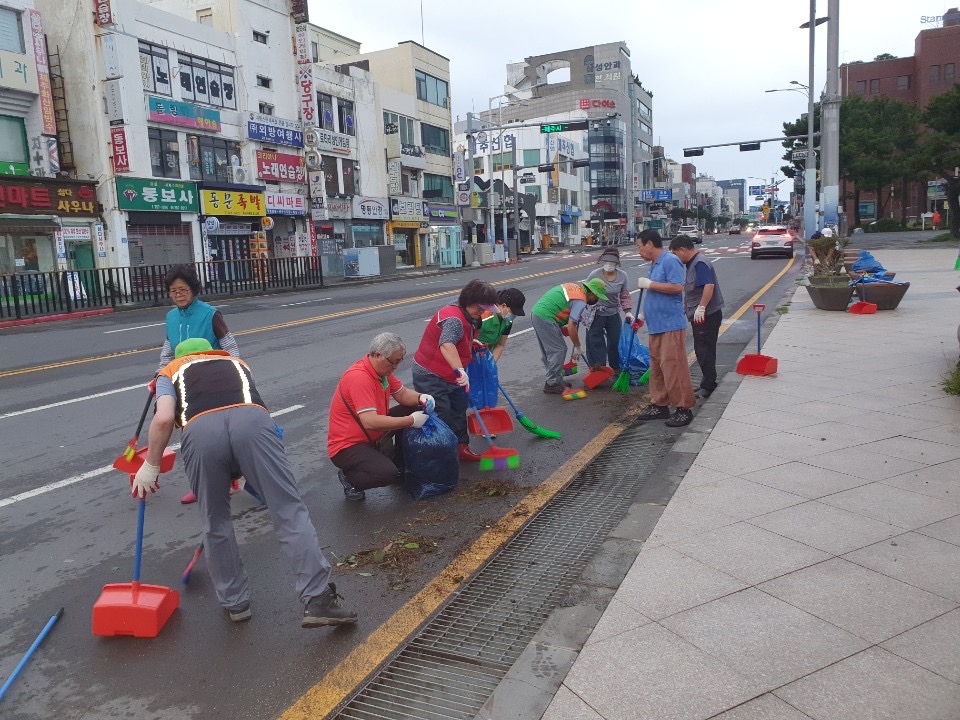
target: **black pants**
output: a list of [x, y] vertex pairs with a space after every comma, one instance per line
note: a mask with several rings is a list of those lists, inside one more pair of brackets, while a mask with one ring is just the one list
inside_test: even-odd
[[712, 392], [718, 386], [716, 364], [718, 335], [722, 320], [722, 310], [717, 310], [706, 315], [703, 323], [691, 323], [692, 328], [695, 354], [702, 373], [700, 388]]
[[[395, 440], [393, 457], [388, 457], [370, 444], [365, 442], [343, 449], [331, 458], [332, 463], [344, 472], [345, 479], [353, 487], [359, 490], [365, 490], [397, 483], [402, 479], [403, 462], [402, 439], [403, 430], [391, 431]], [[419, 408], [398, 405], [389, 410], [388, 415], [395, 417], [407, 416]]]
[[457, 437], [460, 444], [465, 444], [469, 443], [467, 416], [468, 400], [466, 392], [458, 385], [449, 383], [431, 372], [421, 370], [417, 366], [413, 372], [413, 387], [419, 393], [431, 394], [435, 400], [435, 414], [447, 424]]

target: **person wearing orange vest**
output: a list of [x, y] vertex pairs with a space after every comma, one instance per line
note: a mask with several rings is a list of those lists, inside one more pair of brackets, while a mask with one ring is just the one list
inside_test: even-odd
[[466, 414], [468, 405], [469, 379], [465, 367], [471, 361], [471, 350], [483, 311], [493, 311], [498, 298], [497, 290], [490, 283], [472, 279], [460, 292], [457, 303], [445, 306], [428, 323], [414, 357], [412, 374], [414, 387], [417, 392], [432, 396], [435, 402], [436, 413], [450, 428], [458, 438], [458, 456], [461, 461], [479, 461], [480, 455], [470, 450]]
[[196, 337], [179, 343], [175, 349], [175, 359], [161, 370], [156, 385], [156, 412], [150, 426], [146, 458], [132, 480], [132, 496], [142, 499], [159, 488], [160, 459], [175, 426], [183, 429], [180, 457], [201, 512], [206, 563], [218, 601], [232, 622], [248, 621], [252, 616], [249, 583], [240, 555], [232, 521], [229, 495], [232, 471], [237, 468], [262, 497], [273, 520], [274, 532], [296, 578], [296, 589], [304, 607], [301, 625], [306, 628], [355, 623], [358, 614], [342, 607], [341, 598], [331, 580], [331, 566], [323, 554], [314, 525], [304, 503], [274, 423], [246, 363], [222, 350], [213, 350], [208, 340]]
[[573, 344], [572, 362], [578, 362], [582, 355], [578, 327], [581, 314], [587, 305], [594, 305], [600, 300], [608, 300], [603, 280], [595, 278], [578, 283], [563, 283], [546, 292], [531, 309], [531, 320], [541, 351], [546, 377], [543, 391], [548, 394], [562, 394], [566, 388], [563, 382], [563, 366], [566, 360], [567, 350], [564, 334], [570, 337]]

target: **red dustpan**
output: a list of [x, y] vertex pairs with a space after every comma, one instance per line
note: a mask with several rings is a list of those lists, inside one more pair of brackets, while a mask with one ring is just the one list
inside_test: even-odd
[[778, 369], [778, 360], [772, 357], [764, 355], [760, 353], [761, 347], [761, 313], [765, 308], [765, 304], [755, 304], [753, 307], [757, 314], [757, 323], [758, 327], [757, 338], [757, 342], [758, 350], [756, 354], [745, 354], [738, 363], [736, 368], [736, 372], [741, 375], [764, 376], [775, 374]]
[[866, 301], [866, 287], [867, 283], [863, 283], [863, 292], [862, 296], [864, 299], [855, 303], [848, 308], [848, 313], [855, 314], [875, 314], [878, 308], [877, 304]]
[[[140, 499], [139, 506], [134, 575], [133, 583], [117, 583], [105, 585], [99, 598], [94, 604], [92, 614], [92, 632], [98, 636], [128, 636], [152, 638], [157, 636], [169, 618], [179, 606], [179, 593], [165, 586], [141, 584], [140, 577], [145, 501]], [[173, 451], [165, 451], [165, 460], [168, 453], [175, 458]], [[172, 467], [173, 458], [169, 462]]]
[[614, 378], [618, 373], [608, 366], [603, 366], [597, 369], [591, 370], [584, 376], [583, 385], [589, 389], [593, 390], [603, 383]]
[[[495, 435], [514, 431], [513, 421], [509, 413], [503, 408], [488, 408], [473, 410], [476, 415], [472, 413], [468, 415], [468, 433], [476, 435], [480, 435], [484, 434], [483, 427], [486, 427], [488, 432]], [[481, 426], [479, 419], [483, 421]]]

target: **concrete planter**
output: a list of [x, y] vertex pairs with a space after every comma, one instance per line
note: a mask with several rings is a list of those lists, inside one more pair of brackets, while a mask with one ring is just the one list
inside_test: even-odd
[[876, 304], [878, 310], [893, 310], [897, 307], [909, 288], [910, 283], [858, 283], [855, 288], [859, 299], [868, 302]]
[[815, 307], [823, 310], [842, 311], [846, 310], [855, 290], [845, 282], [841, 284], [810, 284], [805, 286]]

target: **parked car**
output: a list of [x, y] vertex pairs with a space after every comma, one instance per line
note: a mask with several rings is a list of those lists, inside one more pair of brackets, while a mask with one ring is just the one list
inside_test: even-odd
[[751, 242], [751, 260], [764, 255], [783, 255], [791, 259], [794, 254], [794, 237], [786, 226], [778, 225], [762, 226], [758, 228]]
[[678, 230], [677, 236], [685, 236], [691, 238], [694, 243], [702, 243], [702, 231], [695, 225], [681, 225]]
[[731, 225], [728, 231], [729, 236], [734, 234], [739, 235], [741, 234], [741, 226], [737, 224], [738, 225]]

